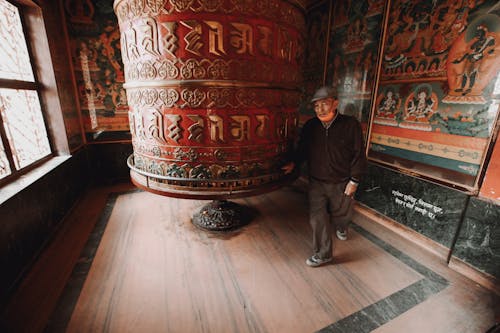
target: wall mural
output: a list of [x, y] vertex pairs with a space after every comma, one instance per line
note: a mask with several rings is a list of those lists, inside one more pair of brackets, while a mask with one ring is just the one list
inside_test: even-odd
[[300, 123], [302, 124], [315, 115], [312, 105], [309, 101], [314, 93], [320, 86], [324, 85], [325, 63], [330, 10], [331, 6], [331, 1], [321, 1], [308, 10], [306, 17], [307, 33], [304, 70], [304, 94], [302, 99], [303, 103], [300, 108]]
[[111, 138], [129, 138], [128, 104], [123, 84], [125, 82], [120, 47], [120, 34], [117, 20], [112, 7], [112, 1], [98, 0], [65, 0], [64, 4], [70, 40], [71, 50], [83, 119], [85, 132], [90, 141]]
[[339, 112], [355, 116], [361, 123], [366, 136], [369, 119], [373, 86], [375, 79], [381, 28], [385, 1], [381, 0], [366, 0], [360, 1], [344, 0], [335, 3], [329, 42], [326, 84], [336, 87], [339, 94]]
[[438, 180], [472, 192], [477, 191], [477, 178], [480, 173], [497, 115], [500, 101], [500, 2], [489, 0], [459, 1], [428, 1], [413, 2], [394, 0], [391, 5], [384, 47], [380, 81], [373, 108], [373, 120], [368, 157], [373, 160]]

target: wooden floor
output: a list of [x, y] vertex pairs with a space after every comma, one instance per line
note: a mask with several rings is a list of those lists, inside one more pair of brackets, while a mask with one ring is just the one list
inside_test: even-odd
[[361, 215], [356, 215], [347, 241], [335, 241], [334, 264], [318, 268], [309, 268], [304, 261], [311, 253], [310, 229], [307, 220], [306, 196], [300, 188], [292, 186], [267, 194], [234, 201], [255, 209], [256, 215], [251, 223], [238, 231], [227, 233], [210, 233], [194, 227], [190, 217], [208, 201], [184, 200], [163, 197], [124, 186], [94, 189], [76, 207], [59, 233], [21, 287], [3, 317], [4, 325], [9, 332], [319, 332], [444, 332], [483, 333], [492, 326], [500, 310], [500, 304], [497, 296], [448, 268], [443, 260], [411, 243]]

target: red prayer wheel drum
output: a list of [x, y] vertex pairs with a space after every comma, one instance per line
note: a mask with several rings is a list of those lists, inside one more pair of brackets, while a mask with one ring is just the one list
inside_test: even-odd
[[296, 1], [222, 0], [115, 0], [114, 9], [119, 21], [123, 59], [133, 147], [133, 155], [128, 158], [132, 181], [139, 187], [155, 193], [182, 198], [221, 199], [247, 196], [275, 189], [288, 180], [281, 169], [294, 138], [298, 121], [297, 109], [300, 101], [301, 69], [305, 24], [303, 4]]

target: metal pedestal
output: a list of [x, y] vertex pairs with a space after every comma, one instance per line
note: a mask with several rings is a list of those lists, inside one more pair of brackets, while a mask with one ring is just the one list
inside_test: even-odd
[[237, 204], [237, 203], [225, 200], [215, 200], [201, 208], [199, 212], [194, 214], [192, 220], [194, 225], [202, 229], [210, 231], [231, 231], [239, 228], [247, 224], [252, 220], [254, 213], [252, 210], [245, 206]]

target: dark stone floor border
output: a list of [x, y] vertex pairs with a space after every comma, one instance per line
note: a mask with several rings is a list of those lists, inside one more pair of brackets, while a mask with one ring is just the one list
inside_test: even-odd
[[364, 333], [372, 331], [392, 320], [447, 287], [449, 283], [446, 279], [413, 259], [359, 226], [351, 223], [351, 228], [415, 271], [425, 277], [409, 286], [394, 293], [383, 299], [360, 310], [318, 331], [318, 333]]
[[[318, 333], [361, 333], [370, 332], [402, 314], [448, 286], [449, 282], [441, 276], [359, 226], [351, 223], [351, 228], [384, 250], [423, 276], [424, 278], [403, 289], [396, 292], [383, 299], [360, 310], [318, 331]], [[72, 273], [44, 331], [46, 333], [61, 333], [65, 332], [70, 319], [100, 243], [118, 196], [142, 191], [138, 190], [126, 191], [128, 192], [110, 194], [102, 213], [92, 232]]]

